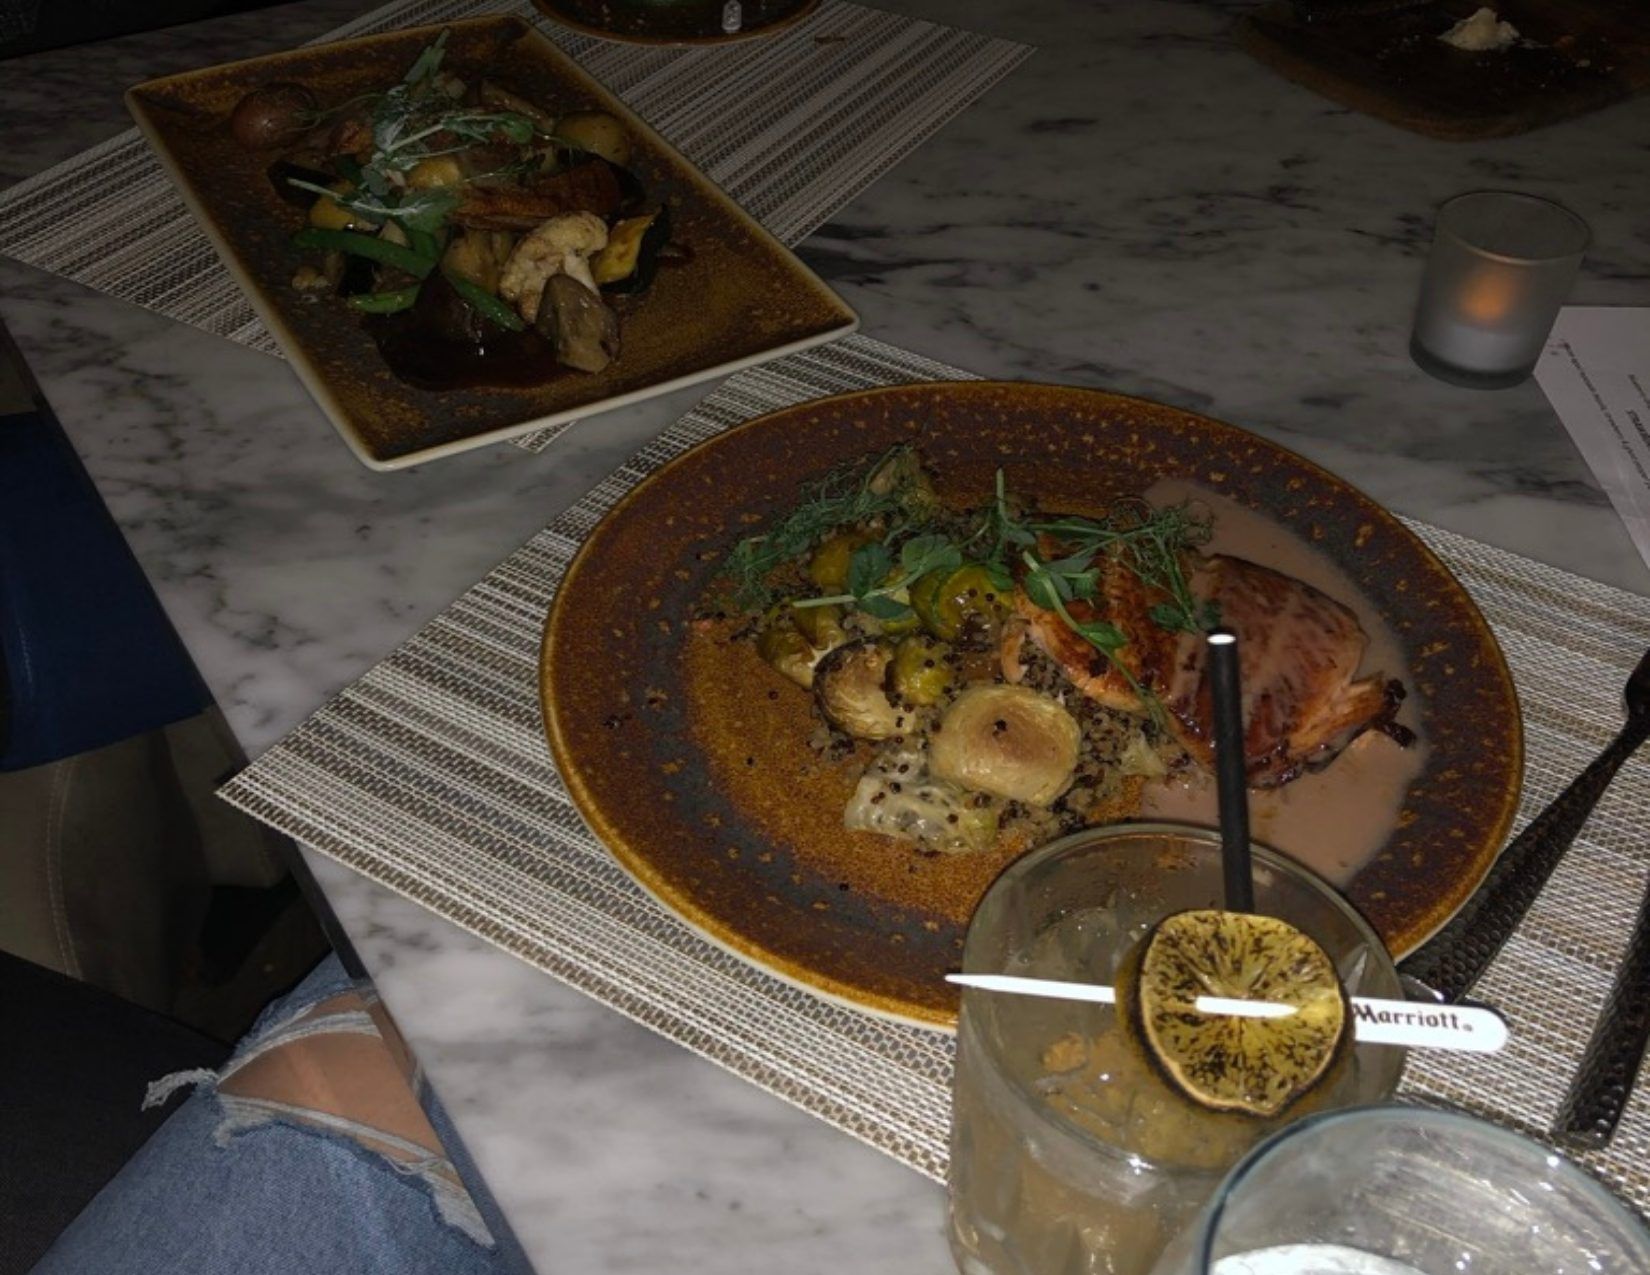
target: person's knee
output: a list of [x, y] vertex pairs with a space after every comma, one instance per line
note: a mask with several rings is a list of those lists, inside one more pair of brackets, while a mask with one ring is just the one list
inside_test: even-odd
[[226, 1068], [216, 1088], [227, 1106], [245, 1110], [249, 1103], [273, 1117], [344, 1133], [368, 1148], [403, 1162], [443, 1154], [440, 1142], [410, 1087], [405, 1059], [385, 1041], [386, 1018], [381, 1008], [355, 992], [347, 992], [317, 1004]]

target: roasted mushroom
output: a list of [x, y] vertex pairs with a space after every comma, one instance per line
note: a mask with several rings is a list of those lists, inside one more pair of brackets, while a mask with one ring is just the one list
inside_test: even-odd
[[859, 739], [878, 740], [890, 738], [904, 729], [911, 715], [892, 704], [884, 689], [887, 671], [893, 654], [885, 645], [863, 639], [836, 648], [819, 663], [815, 671], [814, 687], [821, 710], [831, 724], [847, 734]]
[[1070, 786], [1078, 758], [1080, 727], [1068, 711], [1053, 699], [1023, 686], [979, 685], [968, 687], [953, 701], [942, 718], [930, 751], [933, 775], [966, 788], [1046, 808]]
[[536, 329], [554, 344], [557, 361], [561, 364], [588, 373], [600, 372], [619, 355], [620, 345], [618, 318], [596, 292], [567, 273], [552, 276], [545, 285], [535, 324]]

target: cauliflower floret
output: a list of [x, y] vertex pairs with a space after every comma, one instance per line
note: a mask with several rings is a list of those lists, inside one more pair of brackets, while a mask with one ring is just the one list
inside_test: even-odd
[[506, 262], [499, 281], [499, 294], [514, 305], [524, 320], [531, 324], [536, 320], [546, 284], [551, 277], [563, 273], [577, 281], [594, 293], [598, 290], [588, 265], [589, 258], [607, 245], [607, 227], [600, 217], [588, 212], [573, 212], [550, 218], [526, 235], [516, 246]]

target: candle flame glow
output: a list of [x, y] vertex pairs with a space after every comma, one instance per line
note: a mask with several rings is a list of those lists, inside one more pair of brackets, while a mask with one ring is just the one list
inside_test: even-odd
[[1498, 271], [1480, 271], [1465, 283], [1459, 299], [1459, 310], [1464, 318], [1485, 325], [1504, 323], [1514, 312], [1520, 300], [1518, 282], [1510, 273]]

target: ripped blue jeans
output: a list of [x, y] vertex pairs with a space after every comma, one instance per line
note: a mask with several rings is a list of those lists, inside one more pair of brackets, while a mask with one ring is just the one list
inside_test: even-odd
[[[74, 1221], [34, 1269], [34, 1275], [351, 1275], [497, 1275], [520, 1267], [500, 1249], [449, 1162], [382, 1131], [313, 1111], [296, 1112], [279, 1103], [217, 1092], [216, 1084], [268, 1050], [305, 1036], [331, 1032], [378, 1034], [371, 1017], [360, 1010], [304, 1016], [316, 1004], [353, 989], [370, 1000], [372, 992], [354, 985], [335, 957], [329, 957], [292, 992], [267, 1008], [222, 1070], [177, 1073], [151, 1084], [147, 1104], [162, 1103], [177, 1089], [193, 1084], [193, 1093]], [[361, 1135], [405, 1153], [394, 1159], [360, 1144]], [[431, 1113], [437, 1129], [445, 1135], [445, 1121]]]

